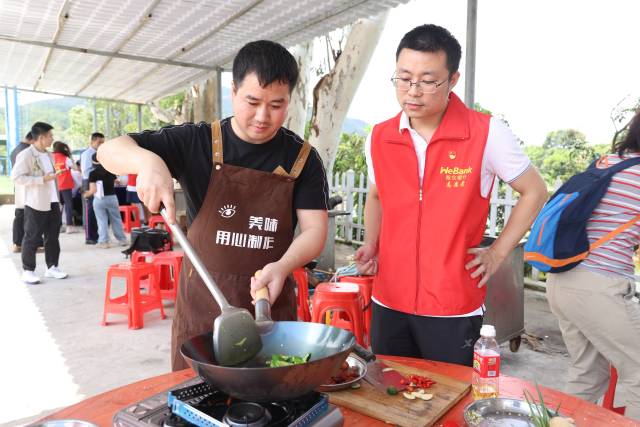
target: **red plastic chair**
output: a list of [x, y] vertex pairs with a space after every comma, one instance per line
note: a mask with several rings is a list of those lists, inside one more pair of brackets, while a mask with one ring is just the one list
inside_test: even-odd
[[363, 311], [363, 300], [358, 285], [351, 283], [332, 283], [322, 283], [316, 286], [312, 300], [312, 322], [322, 323], [323, 315], [329, 311], [334, 311], [334, 318], [339, 317], [335, 311], [344, 312], [348, 318], [349, 322], [344, 324], [344, 328], [350, 330], [355, 336], [357, 340], [361, 345], [365, 346]]
[[[107, 313], [123, 314], [128, 316], [128, 327], [131, 329], [138, 329], [143, 328], [144, 324], [143, 315], [147, 312], [159, 308], [162, 320], [166, 318], [164, 312], [159, 290], [145, 294], [140, 293], [140, 283], [143, 278], [148, 278], [148, 282], [153, 286], [157, 286], [156, 274], [156, 267], [151, 264], [126, 262], [128, 263], [112, 264], [107, 271], [105, 299], [103, 314], [102, 325], [107, 326]], [[111, 285], [113, 277], [121, 277], [125, 278], [126, 284], [126, 290], [125, 294], [111, 298]]]
[[626, 406], [618, 407], [614, 407], [615, 394], [618, 376], [617, 371], [613, 365], [611, 365], [610, 370], [610, 379], [608, 388], [604, 396], [602, 405], [603, 407], [619, 414], [624, 415], [626, 410]]
[[152, 262], [160, 271], [159, 275], [160, 281], [158, 288], [159, 288], [162, 299], [167, 299], [175, 301], [177, 297], [182, 261], [184, 256], [183, 251], [165, 251], [152, 255]]
[[311, 314], [309, 305], [308, 277], [305, 267], [294, 269], [293, 276], [297, 286], [297, 298], [298, 296], [297, 315], [298, 319], [307, 322], [311, 322]]
[[121, 214], [123, 221], [123, 227], [126, 232], [130, 233], [133, 228], [142, 226], [141, 224], [138, 207], [134, 205], [124, 205], [118, 207]]
[[370, 344], [370, 327], [372, 311], [371, 306], [371, 300], [374, 276], [343, 276], [338, 279], [340, 283], [354, 283], [358, 285], [361, 294], [363, 298], [364, 328], [365, 340], [367, 344]]
[[169, 233], [169, 235], [173, 242], [173, 238], [172, 233], [170, 227], [168, 227], [164, 220], [164, 218], [160, 215], [154, 215], [149, 218], [148, 223], [149, 228], [155, 228], [159, 225], [165, 230]]

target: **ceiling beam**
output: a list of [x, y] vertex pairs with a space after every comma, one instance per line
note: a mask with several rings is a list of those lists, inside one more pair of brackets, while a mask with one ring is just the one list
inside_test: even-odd
[[[153, 15], [153, 12], [161, 0], [153, 0], [149, 6], [143, 12], [137, 26], [126, 36], [123, 39], [113, 51], [117, 53], [150, 21]], [[108, 66], [114, 58], [109, 57], [98, 70], [94, 72], [84, 84], [76, 91], [76, 95], [86, 90]]]
[[[344, 13], [360, 6], [363, 4], [368, 2], [368, 0], [353, 0], [342, 8], [333, 10], [314, 20], [303, 27], [275, 37], [266, 37], [275, 40], [282, 40], [304, 31], [323, 21]], [[151, 100], [155, 100], [165, 95], [169, 95], [186, 86], [205, 77], [210, 71], [205, 72], [201, 72], [172, 86], [157, 93], [151, 97]], [[221, 68], [235, 57], [236, 53], [234, 53], [219, 61]], [[381, 9], [380, 13], [384, 11]]]
[[[204, 42], [234, 21], [247, 13], [264, 1], [265, 0], [255, 0], [246, 6], [230, 16], [226, 19], [214, 26], [214, 28], [188, 45], [181, 48], [168, 57], [174, 59], [188, 52], [197, 46]], [[119, 97], [138, 86], [151, 75], [159, 71], [161, 67], [159, 66], [151, 70], [133, 84], [124, 90], [118, 93], [115, 97]], [[212, 70], [206, 70], [208, 71], [199, 73], [198, 76], [204, 76]], [[154, 96], [151, 100], [156, 99]]]
[[[145, 103], [139, 102], [128, 101], [121, 99], [110, 98], [98, 97], [92, 97], [88, 96], [76, 95], [69, 93], [54, 92], [48, 91], [36, 90], [24, 88], [17, 86], [16, 89], [20, 91], [27, 92], [60, 96], [67, 97], [71, 97], [84, 99], [91, 100], [100, 100], [119, 103], [123, 103], [137, 105], [145, 105]], [[9, 87], [9, 86], [2, 85], [1, 87], [13, 88], [13, 86]]]
[[57, 44], [55, 43], [35, 41], [35, 40], [20, 39], [4, 35], [0, 35], [0, 41], [4, 41], [42, 47], [87, 54], [136, 61], [183, 67], [211, 71], [215, 71], [216, 67], [192, 63], [169, 60], [125, 54], [76, 47]]
[[[52, 43], [57, 43], [59, 36], [68, 17], [68, 12], [70, 8], [71, 4], [70, 0], [65, 0], [65, 1], [59, 12], [58, 17], [58, 21], [57, 25], [56, 30], [53, 37]], [[34, 90], [38, 90], [39, 87], [42, 82], [51, 58], [53, 50], [51, 47], [48, 51], [43, 64], [41, 72], [37, 75], [37, 79], [33, 87]]]

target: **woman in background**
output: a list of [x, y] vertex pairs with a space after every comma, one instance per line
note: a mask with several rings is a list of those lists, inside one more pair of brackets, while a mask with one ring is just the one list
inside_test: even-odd
[[60, 195], [60, 199], [63, 205], [66, 228], [66, 233], [69, 234], [75, 232], [73, 224], [73, 204], [72, 191], [74, 187], [74, 180], [70, 171], [77, 168], [72, 159], [71, 151], [69, 147], [66, 143], [57, 140], [53, 145], [54, 164], [57, 175], [58, 190]]
[[[595, 403], [603, 395], [609, 386], [611, 365], [617, 369], [619, 377], [618, 384], [626, 389], [626, 416], [640, 420], [640, 306], [635, 295], [635, 267], [633, 259], [634, 250], [640, 242], [640, 221], [592, 251], [584, 261], [574, 268], [565, 272], [547, 274], [547, 297], [552, 312], [557, 318], [570, 358], [566, 392]], [[587, 224], [587, 233], [591, 243], [640, 214], [640, 165], [635, 165], [615, 174], [606, 193], [593, 212]], [[614, 143], [613, 152], [598, 163], [605, 167], [613, 165], [627, 158], [640, 156], [640, 112], [633, 118], [625, 139]]]

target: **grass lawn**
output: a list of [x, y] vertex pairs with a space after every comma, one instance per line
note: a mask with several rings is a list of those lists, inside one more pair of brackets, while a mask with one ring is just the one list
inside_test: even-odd
[[0, 195], [11, 194], [13, 194], [14, 190], [13, 184], [9, 176], [4, 175], [0, 175]]

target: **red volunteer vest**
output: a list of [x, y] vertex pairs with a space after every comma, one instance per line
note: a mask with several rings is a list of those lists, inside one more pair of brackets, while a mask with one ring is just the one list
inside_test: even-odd
[[409, 130], [399, 131], [400, 115], [373, 127], [371, 151], [377, 189], [382, 209], [382, 218], [379, 246], [378, 273], [374, 281], [373, 298], [391, 309], [411, 314], [443, 316], [465, 314], [477, 309], [484, 302], [486, 287], [477, 288], [480, 278], [473, 279], [463, 265], [474, 257], [466, 253], [468, 249], [480, 245], [488, 216], [489, 199], [481, 196], [481, 165], [489, 130], [490, 116], [468, 109], [455, 94], [451, 94], [449, 104], [441, 122], [428, 145], [422, 187], [419, 181], [418, 162]]
[[56, 170], [63, 170], [57, 177], [58, 189], [61, 190], [73, 189], [74, 185], [73, 179], [71, 174], [71, 170], [66, 165], [67, 160], [67, 156], [61, 153], [53, 153], [54, 159], [54, 166]]

